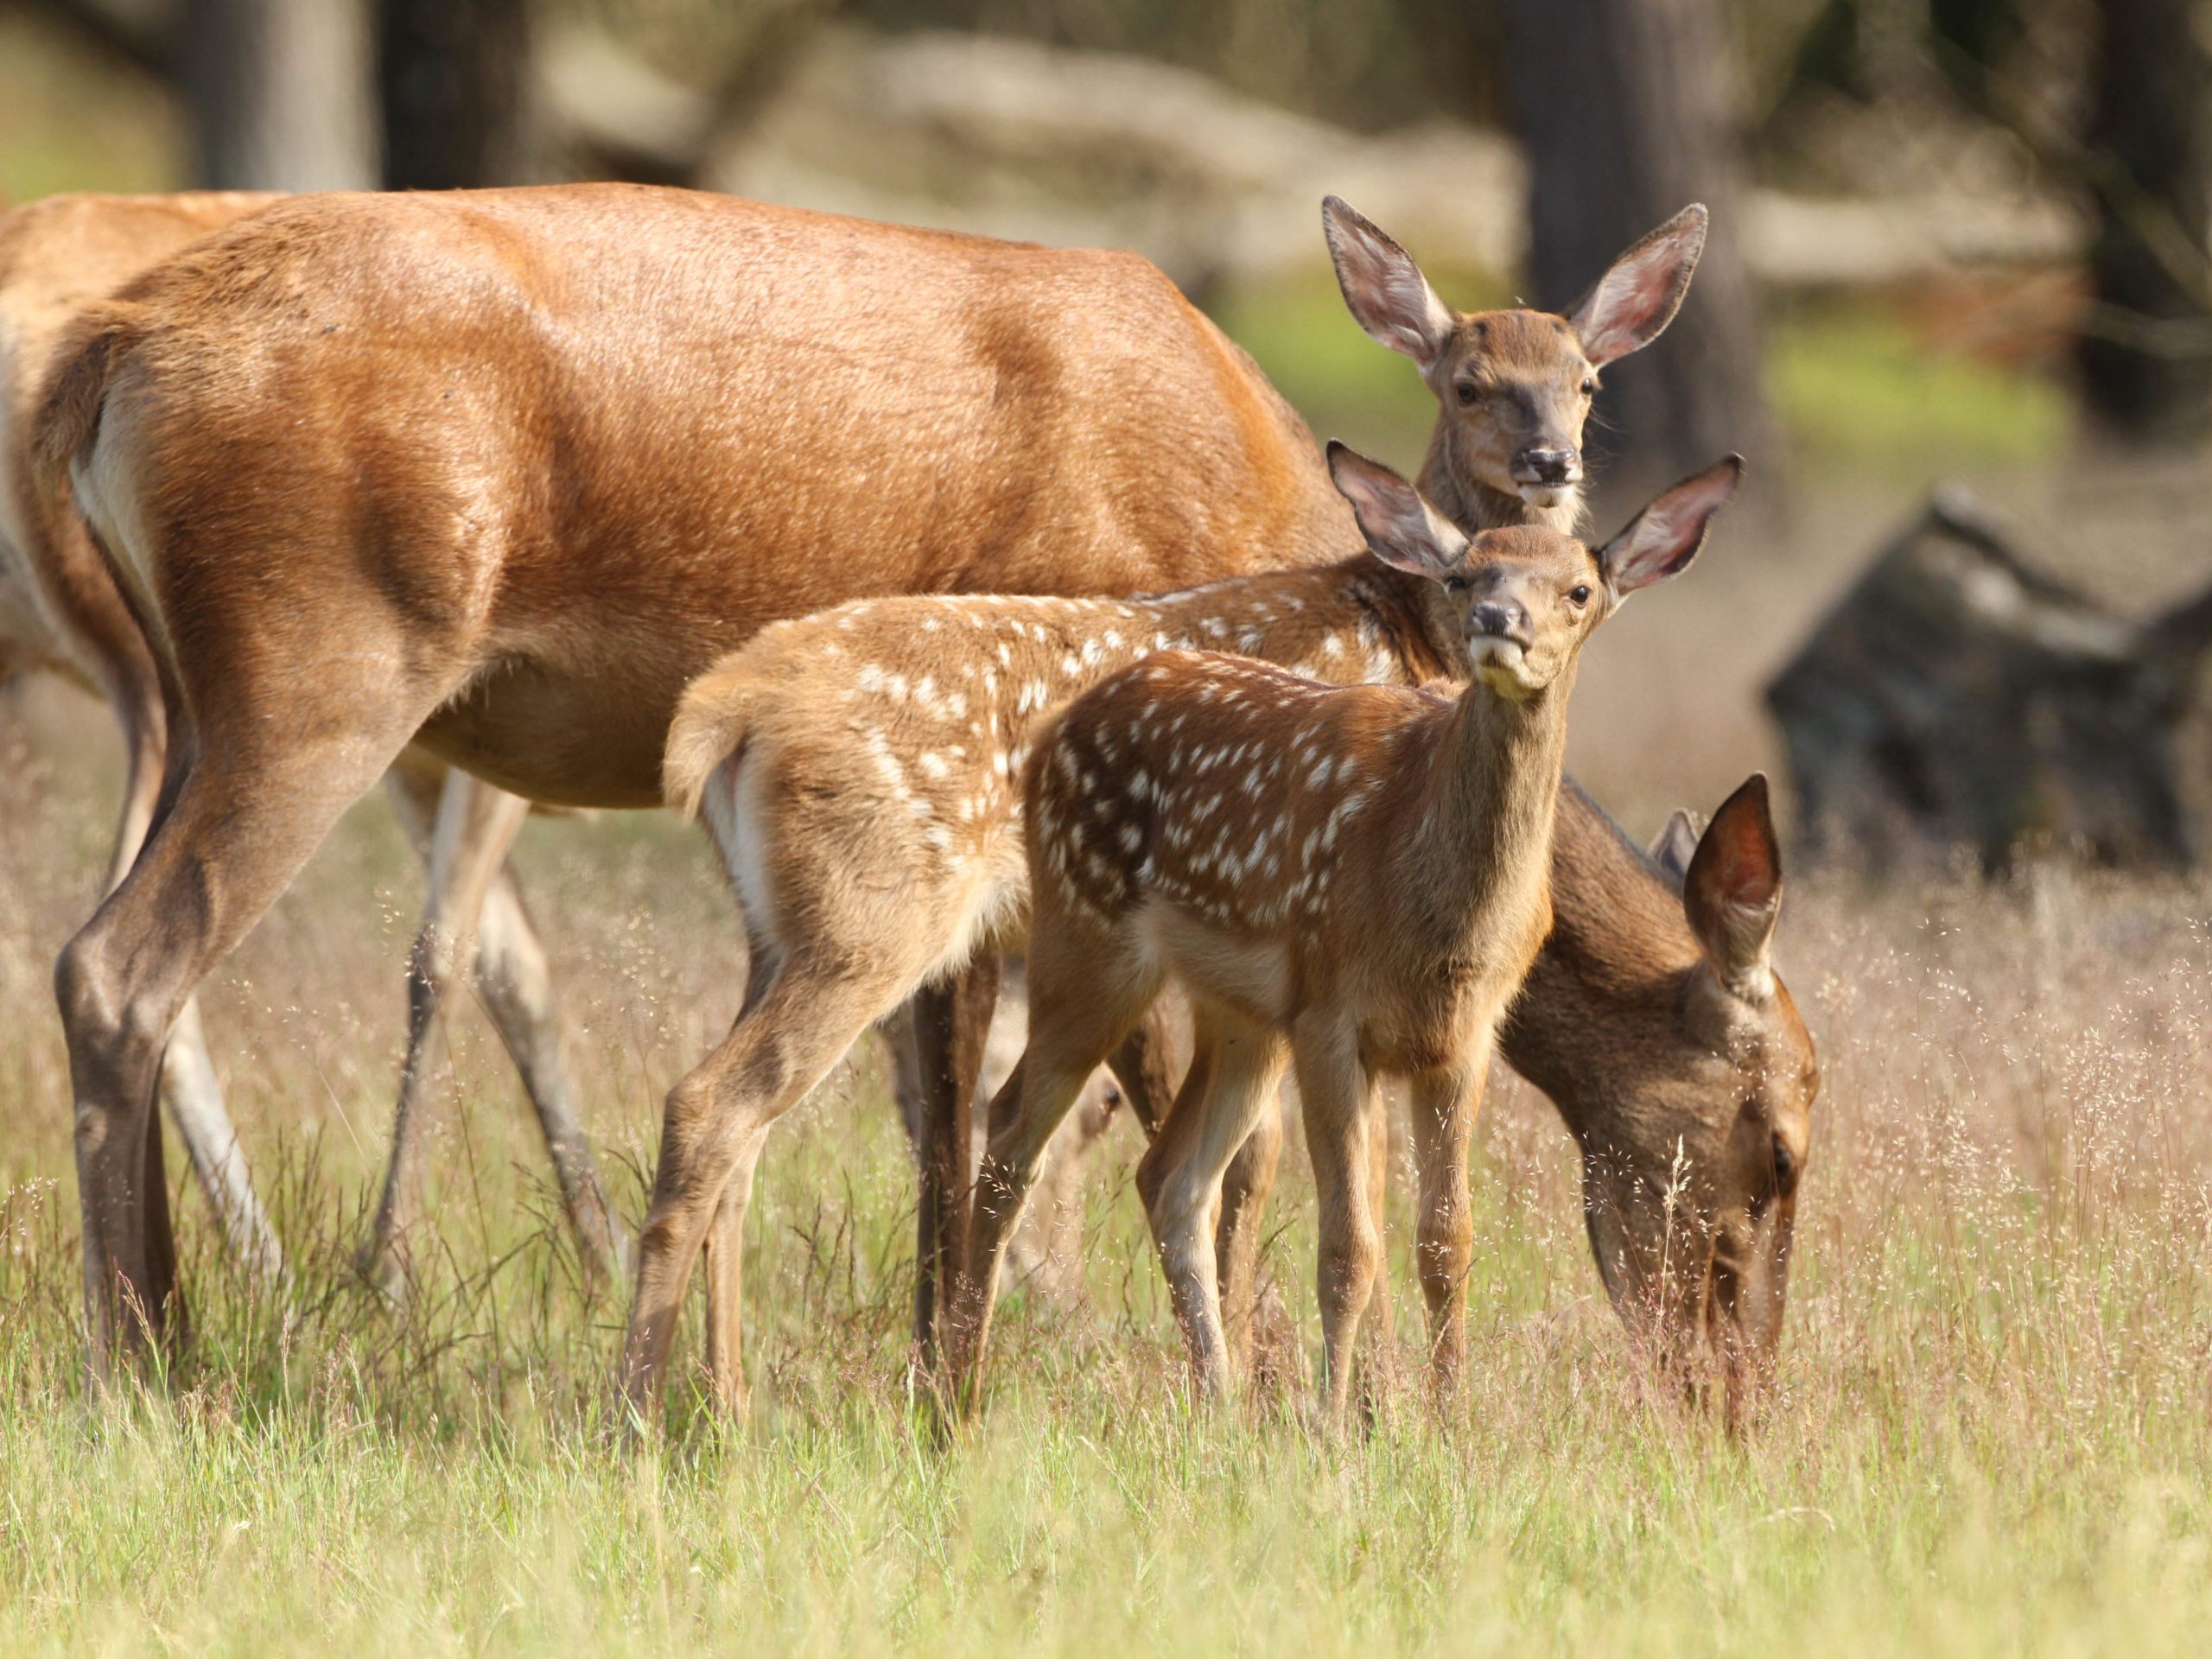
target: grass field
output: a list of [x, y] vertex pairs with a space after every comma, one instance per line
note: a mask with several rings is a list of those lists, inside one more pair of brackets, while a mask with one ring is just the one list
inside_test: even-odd
[[[198, 1344], [135, 1406], [94, 1411], [80, 1398], [72, 1180], [46, 963], [83, 905], [105, 833], [92, 710], [46, 690], [0, 705], [0, 765], [22, 782], [0, 851], [0, 1651], [442, 1652], [1191, 1649], [1649, 1653], [2196, 1650], [2212, 1610], [2211, 954], [2204, 887], [2110, 884], [2059, 873], [1877, 896], [1832, 880], [1792, 892], [1782, 957], [1826, 1058], [1778, 1395], [1759, 1432], [1739, 1446], [1639, 1384], [1586, 1260], [1565, 1138], [1541, 1097], [1501, 1080], [1481, 1126], [1472, 1354], [1465, 1392], [1438, 1408], [1419, 1382], [1402, 1210], [1395, 1214], [1396, 1378], [1374, 1433], [1341, 1447], [1315, 1440], [1285, 1395], [1195, 1412], [1127, 1177], [1136, 1135], [1117, 1128], [1092, 1191], [1084, 1293], [1071, 1305], [1014, 1304], [982, 1428], [939, 1452], [902, 1388], [912, 1198], [906, 1152], [867, 1052], [779, 1133], [752, 1215], [751, 1423], [724, 1433], [678, 1394], [664, 1443], [627, 1460], [608, 1451], [601, 1414], [621, 1309], [583, 1301], [518, 1098], [481, 1016], [465, 1010], [449, 1041], [422, 1295], [401, 1317], [352, 1276], [400, 1039], [399, 966], [417, 888], [380, 802], [361, 806], [208, 993], [210, 1035], [295, 1268], [286, 1296], [251, 1296], [221, 1260], [195, 1192], [178, 1186]], [[738, 978], [726, 904], [700, 842], [659, 819], [534, 823], [519, 866], [555, 950], [574, 1066], [626, 1209], [636, 1215], [661, 1092], [729, 1015]], [[1292, 1158], [1267, 1268], [1310, 1345], [1310, 1191]]]

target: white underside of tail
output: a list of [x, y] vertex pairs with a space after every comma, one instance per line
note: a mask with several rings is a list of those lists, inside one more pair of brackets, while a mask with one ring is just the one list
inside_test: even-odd
[[742, 751], [722, 760], [710, 775], [702, 795], [702, 811], [723, 861], [750, 934], [780, 952], [784, 944], [768, 861], [771, 849], [768, 820], [759, 798], [758, 768], [747, 766]]

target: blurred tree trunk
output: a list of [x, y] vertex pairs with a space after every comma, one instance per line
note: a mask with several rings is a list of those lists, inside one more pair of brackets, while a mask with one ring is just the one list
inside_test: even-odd
[[[2201, 270], [2207, 246], [2208, 193], [2212, 191], [2212, 67], [2195, 0], [2100, 0], [2102, 41], [2086, 142], [2116, 168], [2118, 188], [2099, 192], [2100, 231], [2093, 258], [2095, 297], [2110, 307], [2152, 319], [2202, 318], [2205, 298], [2172, 269], [2174, 257], [2193, 257]], [[2120, 431], [2140, 437], [2184, 437], [2201, 432], [2212, 410], [2212, 359], [2140, 350], [2104, 340], [2085, 340], [2080, 353], [2084, 390], [2092, 410]], [[2151, 239], [2164, 234], [2184, 245], [2159, 258]]]
[[391, 189], [447, 189], [518, 182], [526, 176], [523, 125], [530, 24], [525, 0], [381, 0], [378, 33], [378, 88], [384, 136], [383, 185]]
[[1694, 200], [1712, 209], [1712, 231], [1686, 305], [1657, 345], [1607, 368], [1599, 417], [1621, 433], [1629, 482], [1682, 475], [1733, 449], [1745, 454], [1770, 486], [1783, 458], [1760, 384], [1760, 330], [1754, 296], [1740, 256], [1740, 145], [1723, 31], [1715, 0], [1503, 0], [1508, 92], [1529, 159], [1532, 302], [1562, 309], [1573, 304], [1628, 245]]
[[198, 180], [209, 188], [313, 190], [371, 188], [377, 178], [374, 115], [369, 93], [370, 48], [364, 0], [185, 0], [179, 40], [179, 73], [192, 113]]

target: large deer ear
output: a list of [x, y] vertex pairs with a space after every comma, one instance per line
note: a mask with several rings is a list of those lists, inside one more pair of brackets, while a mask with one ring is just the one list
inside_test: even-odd
[[1764, 773], [1755, 773], [1722, 804], [1698, 843], [1685, 875], [1683, 897], [1687, 918], [1720, 983], [1737, 995], [1761, 1002], [1774, 993], [1770, 950], [1778, 920], [1783, 886], [1779, 850], [1770, 814], [1768, 785]]
[[1591, 364], [1599, 367], [1651, 343], [1672, 321], [1685, 298], [1706, 239], [1709, 215], [1703, 204], [1692, 204], [1624, 252], [1567, 316]]
[[1323, 202], [1325, 232], [1342, 294], [1356, 321], [1373, 340], [1410, 358], [1426, 376], [1446, 346], [1456, 327], [1456, 315], [1435, 294], [1415, 264], [1400, 245], [1339, 198], [1331, 194]]
[[1683, 880], [1700, 840], [1697, 821], [1687, 809], [1676, 809], [1651, 843], [1648, 854], [1666, 874], [1678, 884]]
[[1600, 568], [1615, 600], [1678, 574], [1690, 563], [1704, 543], [1712, 517], [1732, 498], [1741, 479], [1742, 457], [1732, 455], [1670, 488], [1648, 505], [1597, 554]]
[[1382, 562], [1409, 573], [1440, 581], [1456, 565], [1468, 545], [1468, 538], [1431, 507], [1413, 486], [1386, 466], [1368, 458], [1333, 439], [1328, 446], [1328, 465], [1336, 486], [1349, 501], [1369, 547]]

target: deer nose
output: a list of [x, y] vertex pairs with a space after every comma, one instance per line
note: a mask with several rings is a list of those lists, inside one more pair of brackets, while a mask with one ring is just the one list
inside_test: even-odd
[[1580, 456], [1575, 448], [1526, 448], [1519, 455], [1516, 474], [1525, 476], [1525, 481], [1546, 485], [1563, 485], [1577, 481], [1580, 473]]
[[1470, 614], [1470, 634], [1503, 639], [1527, 648], [1532, 639], [1525, 610], [1516, 601], [1483, 601], [1474, 606]]

